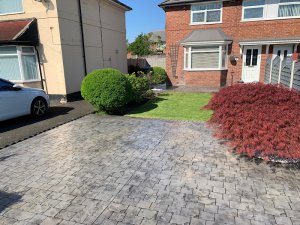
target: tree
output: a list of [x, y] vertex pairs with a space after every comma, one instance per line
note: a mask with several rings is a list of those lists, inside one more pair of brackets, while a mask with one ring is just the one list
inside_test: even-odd
[[128, 48], [128, 51], [135, 55], [140, 56], [138, 57], [143, 56], [150, 55], [151, 53], [150, 47], [149, 36], [142, 33], [135, 39], [135, 41], [130, 44]]

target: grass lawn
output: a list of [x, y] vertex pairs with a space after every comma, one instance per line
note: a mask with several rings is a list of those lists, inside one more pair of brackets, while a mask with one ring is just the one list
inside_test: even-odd
[[154, 118], [174, 120], [179, 120], [202, 121], [208, 121], [212, 115], [212, 111], [202, 109], [203, 106], [207, 105], [213, 95], [206, 93], [162, 93], [155, 99], [150, 101], [145, 104], [138, 107], [129, 112], [127, 116], [135, 117], [150, 118]]

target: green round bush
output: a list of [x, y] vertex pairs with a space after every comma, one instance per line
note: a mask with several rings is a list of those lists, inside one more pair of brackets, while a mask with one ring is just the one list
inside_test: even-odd
[[108, 114], [117, 113], [121, 112], [124, 106], [129, 103], [132, 99], [132, 89], [130, 84], [128, 80], [120, 71], [113, 69], [107, 68], [109, 69], [102, 69], [96, 70], [87, 75], [84, 79], [81, 86], [81, 91], [82, 97], [96, 107], [97, 109], [106, 111]]
[[161, 84], [166, 83], [167, 79], [167, 74], [165, 70], [166, 69], [164, 69], [160, 67], [154, 67], [150, 69], [151, 74], [150, 77], [150, 82], [153, 84]]

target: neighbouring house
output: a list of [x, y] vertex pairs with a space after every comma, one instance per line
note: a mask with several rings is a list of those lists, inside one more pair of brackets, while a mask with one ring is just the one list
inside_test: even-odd
[[164, 53], [164, 51], [166, 47], [166, 38], [165, 31], [157, 31], [149, 33], [149, 40], [151, 44], [150, 49], [151, 47], [151, 51], [155, 54], [160, 54]]
[[284, 58], [300, 52], [300, 0], [235, 0], [225, 1], [173, 0], [168, 0], [163, 2], [159, 6], [166, 12], [166, 37], [167, 73], [173, 85], [187, 85], [207, 87], [219, 87], [227, 85], [231, 85], [240, 81], [247, 82], [251, 82], [264, 81], [264, 76], [265, 66], [268, 58], [277, 56]]
[[129, 68], [138, 66], [139, 68], [146, 69], [152, 67], [161, 67], [165, 69], [166, 67], [166, 55], [165, 57], [166, 40], [165, 31], [154, 31], [156, 32], [151, 32], [147, 34], [149, 38], [151, 54], [147, 56], [139, 57], [137, 55], [133, 55], [130, 51], [127, 55], [128, 63]]
[[82, 80], [86, 74], [98, 68], [113, 67], [127, 73], [127, 58], [125, 18], [125, 12], [131, 10], [130, 7], [116, 0], [0, 0], [0, 77], [6, 79], [10, 80], [28, 87], [33, 87], [42, 88], [49, 94], [51, 99], [70, 99], [79, 93]]

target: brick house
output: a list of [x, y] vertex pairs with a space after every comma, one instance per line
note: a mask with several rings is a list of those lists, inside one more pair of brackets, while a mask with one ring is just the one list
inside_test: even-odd
[[150, 36], [149, 40], [151, 44], [150, 48], [153, 53], [156, 54], [160, 54], [164, 53], [166, 45], [166, 38], [165, 31], [155, 31], [148, 34]]
[[166, 33], [167, 73], [173, 85], [186, 85], [208, 87], [219, 87], [233, 84], [241, 81], [246, 82], [255, 82], [264, 80], [264, 73], [266, 61], [269, 57], [273, 58], [278, 55], [282, 58], [290, 56], [294, 53], [300, 53], [300, 8], [300, 0], [233, 0], [229, 1], [169, 0], [162, 2], [159, 6], [166, 12]]

